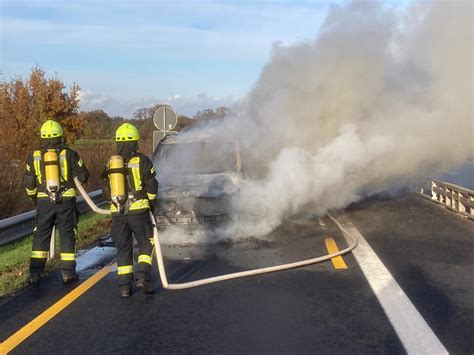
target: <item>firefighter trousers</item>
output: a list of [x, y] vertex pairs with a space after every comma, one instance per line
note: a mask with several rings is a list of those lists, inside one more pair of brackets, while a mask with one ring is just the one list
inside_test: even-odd
[[138, 262], [136, 272], [136, 278], [141, 279], [150, 280], [150, 274], [152, 262], [153, 242], [153, 229], [148, 211], [132, 215], [124, 215], [116, 214], [112, 215], [111, 236], [117, 247], [117, 255], [118, 275], [119, 285], [131, 285], [133, 278], [133, 235], [137, 243], [138, 251]]
[[76, 232], [79, 215], [76, 204], [76, 198], [64, 199], [60, 203], [56, 204], [48, 198], [39, 198], [36, 210], [36, 224], [34, 233], [30, 263], [30, 274], [41, 274], [44, 270], [50, 245], [51, 234], [54, 225], [58, 227], [60, 238], [60, 246], [61, 268], [63, 275], [69, 276], [75, 274], [76, 263], [75, 258], [75, 252]]

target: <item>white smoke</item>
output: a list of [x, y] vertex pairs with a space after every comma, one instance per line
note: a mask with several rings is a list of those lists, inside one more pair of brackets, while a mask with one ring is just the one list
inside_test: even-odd
[[212, 126], [214, 130], [237, 135], [241, 143], [246, 178], [236, 205], [236, 215], [240, 216], [231, 233], [260, 236], [275, 229], [284, 218], [305, 209], [321, 214], [332, 208], [341, 208], [360, 198], [360, 194], [382, 191], [393, 183], [408, 183], [435, 169], [444, 169], [458, 165], [474, 155], [473, 138], [473, 30], [472, 3], [468, 1], [441, 1], [413, 4], [402, 12], [374, 1], [349, 3], [345, 6], [333, 6], [315, 41], [285, 47], [275, 44], [270, 62], [265, 67], [248, 97], [241, 113]]

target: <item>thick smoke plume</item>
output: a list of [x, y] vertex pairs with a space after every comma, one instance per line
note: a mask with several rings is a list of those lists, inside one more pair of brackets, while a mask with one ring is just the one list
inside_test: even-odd
[[[210, 127], [218, 132], [237, 135], [242, 149], [245, 180], [234, 209], [239, 217], [230, 233], [235, 234], [261, 236], [276, 228], [287, 216], [303, 211], [323, 214], [330, 209], [343, 207], [367, 194], [382, 191], [393, 183], [402, 184], [414, 182], [422, 175], [438, 169], [445, 169], [459, 165], [473, 156], [473, 10], [471, 1], [441, 1], [413, 4], [403, 11], [373, 1], [351, 3], [345, 6], [333, 6], [315, 41], [305, 42], [288, 47], [275, 44], [269, 60], [238, 114]], [[196, 129], [209, 131], [210, 126]]]

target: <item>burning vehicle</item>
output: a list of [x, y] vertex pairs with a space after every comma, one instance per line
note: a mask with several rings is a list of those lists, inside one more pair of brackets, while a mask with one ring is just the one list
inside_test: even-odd
[[159, 208], [155, 215], [158, 226], [181, 224], [186, 225], [216, 223], [230, 219], [232, 199], [239, 191], [242, 179], [240, 151], [238, 141], [234, 138], [214, 136], [191, 136], [178, 134], [166, 136], [157, 146], [153, 155], [154, 164], [157, 170], [157, 178], [159, 182], [158, 199]]

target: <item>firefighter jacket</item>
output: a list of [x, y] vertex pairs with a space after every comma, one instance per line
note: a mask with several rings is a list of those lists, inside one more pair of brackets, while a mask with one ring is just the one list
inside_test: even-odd
[[[147, 156], [141, 153], [134, 152], [124, 162], [125, 166], [124, 170], [125, 180], [125, 189], [127, 196], [126, 206], [124, 213], [132, 215], [142, 213], [154, 206], [156, 202], [158, 187], [158, 183], [156, 179], [156, 172], [152, 162]], [[103, 174], [104, 182], [103, 191], [106, 198], [110, 200], [109, 168], [108, 163]], [[116, 204], [112, 203], [110, 209], [113, 214], [117, 214], [118, 210]]]
[[83, 183], [86, 182], [89, 176], [89, 171], [79, 156], [77, 152], [68, 147], [62, 146], [63, 147], [37, 150], [28, 155], [24, 175], [24, 185], [27, 195], [31, 198], [47, 198], [48, 194], [45, 182], [45, 173], [44, 154], [48, 151], [55, 151], [58, 157], [59, 170], [60, 174], [60, 189], [62, 198], [67, 199], [76, 198], [76, 191], [73, 178], [78, 177], [79, 181]]

